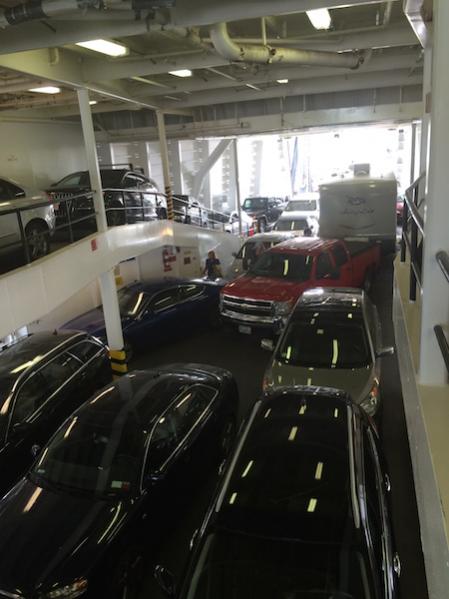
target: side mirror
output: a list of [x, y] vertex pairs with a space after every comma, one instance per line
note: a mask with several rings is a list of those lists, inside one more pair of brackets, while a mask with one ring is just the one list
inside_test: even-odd
[[395, 348], [392, 346], [389, 346], [381, 348], [376, 352], [376, 357], [380, 358], [382, 357], [391, 356], [395, 354]]
[[167, 597], [174, 599], [176, 595], [176, 591], [175, 580], [173, 574], [168, 570], [161, 565], [157, 565], [154, 570], [154, 577], [160, 587]]
[[272, 339], [267, 339], [265, 338], [261, 340], [261, 348], [268, 351], [273, 351], [274, 349], [274, 343]]

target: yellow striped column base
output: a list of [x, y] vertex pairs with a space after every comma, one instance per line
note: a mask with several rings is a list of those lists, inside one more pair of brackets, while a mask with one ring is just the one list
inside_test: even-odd
[[109, 353], [112, 372], [114, 377], [118, 377], [127, 374], [128, 370], [128, 366], [127, 362], [126, 353], [124, 349], [120, 350], [110, 350]]

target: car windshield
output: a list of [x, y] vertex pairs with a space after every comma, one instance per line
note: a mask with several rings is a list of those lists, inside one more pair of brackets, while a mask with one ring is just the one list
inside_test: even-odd
[[366, 367], [372, 362], [365, 328], [361, 316], [348, 310], [347, 312], [320, 312], [306, 311], [302, 313], [290, 323], [285, 334], [278, 353], [277, 359], [285, 364], [295, 366], [334, 369], [349, 369]]
[[267, 198], [246, 198], [242, 206], [244, 210], [262, 210], [266, 208], [267, 204]]
[[[38, 484], [48, 484], [71, 491], [99, 495], [127, 495], [137, 490], [139, 484], [145, 443], [144, 432], [135, 415], [124, 402], [110, 402], [107, 409], [91, 409], [90, 405], [74, 415], [66, 422], [43, 452], [41, 457], [31, 472], [31, 479]], [[98, 396], [90, 402], [96, 401], [102, 396]]]
[[217, 531], [206, 538], [189, 586], [182, 595], [183, 599], [364, 599], [374, 598], [374, 589], [370, 589], [369, 582], [368, 567], [363, 555], [350, 545], [349, 541], [340, 545], [307, 544], [295, 541], [277, 540], [262, 537], [235, 534], [227, 531]]
[[308, 223], [306, 219], [300, 219], [281, 219], [276, 223], [275, 230], [282, 231], [304, 231], [308, 227]]
[[262, 254], [251, 269], [250, 273], [255, 276], [260, 276], [299, 281], [305, 281], [309, 279], [313, 260], [312, 256], [303, 254], [282, 253], [273, 251]]
[[145, 304], [147, 297], [145, 292], [134, 289], [123, 288], [118, 292], [120, 312], [122, 317], [137, 317]]
[[273, 242], [265, 241], [247, 241], [241, 248], [236, 257], [238, 259], [245, 260], [254, 261], [265, 251], [271, 248], [274, 244]]
[[63, 188], [90, 187], [90, 180], [89, 175], [87, 171], [73, 173], [65, 177], [52, 186], [55, 188]]
[[317, 200], [309, 200], [303, 199], [301, 200], [293, 200], [289, 201], [287, 206], [285, 210], [288, 211], [317, 211]]

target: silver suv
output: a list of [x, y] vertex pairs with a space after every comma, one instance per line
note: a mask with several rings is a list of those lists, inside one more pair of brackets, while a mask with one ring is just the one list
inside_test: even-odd
[[[380, 321], [375, 307], [365, 293], [361, 289], [344, 288], [334, 289], [315, 288], [304, 293], [296, 304], [282, 333], [265, 375], [264, 382], [265, 391], [286, 386], [307, 385], [332, 387], [345, 390], [371, 417], [379, 411], [380, 403], [381, 357], [394, 354], [394, 347], [382, 347]], [[263, 340], [263, 347], [269, 348], [268, 340]]]
[[55, 223], [55, 214], [53, 205], [38, 206], [50, 198], [45, 192], [23, 186], [3, 177], [0, 180], [0, 251], [3, 252], [21, 243], [20, 228], [17, 211], [21, 210], [20, 215], [24, 232], [28, 242], [30, 260], [34, 260], [47, 254], [50, 248], [50, 238], [54, 231]]

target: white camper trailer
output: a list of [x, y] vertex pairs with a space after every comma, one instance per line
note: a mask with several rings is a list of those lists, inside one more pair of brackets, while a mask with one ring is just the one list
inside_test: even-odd
[[354, 239], [380, 242], [384, 252], [394, 252], [396, 245], [396, 214], [397, 182], [394, 177], [374, 178], [367, 176], [359, 176], [349, 179], [344, 179], [323, 184], [319, 187], [320, 197], [320, 236], [324, 238], [341, 238], [349, 240]]

